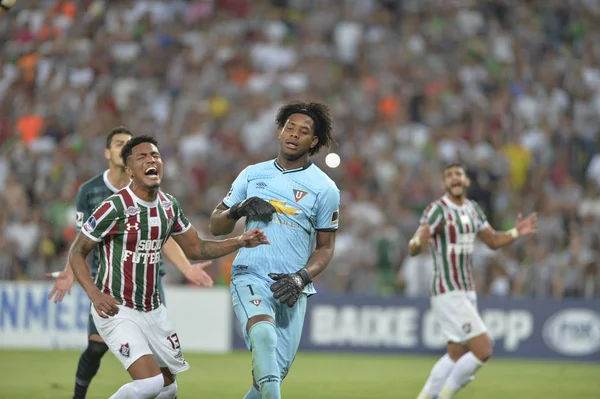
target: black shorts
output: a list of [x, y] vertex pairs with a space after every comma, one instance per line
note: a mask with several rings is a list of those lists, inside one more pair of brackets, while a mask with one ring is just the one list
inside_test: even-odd
[[[88, 323], [88, 337], [95, 334], [95, 335], [99, 335], [99, 334], [94, 323], [91, 313], [89, 314]], [[164, 292], [164, 288], [162, 282], [162, 278], [159, 278], [158, 283], [159, 292], [162, 302], [166, 307], [166, 302]], [[90, 311], [92, 311], [92, 309], [90, 306]]]

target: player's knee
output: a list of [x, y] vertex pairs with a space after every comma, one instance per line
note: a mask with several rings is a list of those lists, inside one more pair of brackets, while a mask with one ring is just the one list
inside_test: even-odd
[[475, 351], [472, 351], [473, 353], [480, 361], [485, 362], [491, 358], [493, 354], [493, 347], [492, 343], [488, 339], [488, 342], [482, 345], [475, 349]]
[[153, 377], [143, 379], [135, 380], [134, 383], [134, 389], [136, 394], [135, 398], [144, 399], [153, 399], [160, 394], [163, 388], [164, 380], [163, 376], [164, 375], [160, 374]]
[[271, 350], [275, 351], [277, 344], [277, 335], [275, 327], [271, 322], [261, 321], [252, 326], [249, 332], [249, 336], [252, 344], [252, 348], [262, 348]]
[[89, 340], [87, 350], [90, 357], [98, 359], [102, 358], [103, 355], [107, 352], [108, 348], [108, 347], [104, 342], [100, 342], [91, 340]]

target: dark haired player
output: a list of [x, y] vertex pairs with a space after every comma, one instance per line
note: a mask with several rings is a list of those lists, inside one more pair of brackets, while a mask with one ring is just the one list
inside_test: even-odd
[[461, 164], [449, 164], [444, 168], [443, 175], [445, 195], [432, 203], [425, 209], [418, 229], [409, 243], [410, 256], [414, 256], [425, 250], [428, 244], [434, 260], [434, 272], [431, 285], [431, 307], [447, 339], [447, 352], [435, 365], [418, 399], [448, 399], [474, 378], [474, 373], [492, 356], [492, 344], [484, 324], [477, 310], [476, 295], [472, 273], [472, 257], [475, 239], [480, 238], [490, 249], [497, 249], [510, 244], [519, 237], [535, 234], [537, 218], [535, 213], [524, 219], [519, 213], [516, 222], [516, 227], [506, 232], [495, 231], [489, 224], [485, 215], [476, 202], [466, 199], [467, 189], [471, 184]]
[[[176, 199], [160, 190], [163, 173], [163, 163], [155, 140], [147, 135], [130, 139], [122, 148], [121, 156], [131, 184], [103, 201], [88, 219], [75, 239], [69, 254], [69, 262], [76, 278], [89, 297], [95, 310], [92, 314], [96, 328], [106, 344], [128, 371], [134, 381], [121, 387], [110, 399], [138, 398], [143, 399], [173, 399], [177, 397], [177, 386], [174, 375], [190, 368], [183, 356], [179, 339], [169, 320], [158, 290], [160, 250], [171, 235], [189, 259], [198, 260], [218, 258], [242, 247], [251, 247], [268, 243], [265, 234], [256, 228], [238, 237], [221, 241], [206, 241], [199, 238], [196, 231], [190, 224]], [[98, 246], [100, 265], [95, 283], [91, 278], [86, 263], [86, 256]]]
[[[131, 131], [124, 126], [115, 127], [107, 136], [104, 154], [108, 162], [108, 169], [102, 173], [84, 183], [78, 190], [76, 201], [76, 224], [77, 232], [81, 229], [84, 221], [88, 219], [98, 204], [130, 183], [130, 178], [125, 172], [125, 167], [120, 154], [123, 147], [132, 137]], [[88, 327], [88, 346], [80, 356], [77, 368], [73, 399], [85, 399], [91, 381], [96, 374], [100, 366], [101, 359], [108, 349], [97, 331], [90, 312]], [[213, 286], [212, 278], [202, 269], [212, 263], [206, 262], [193, 267], [173, 239], [169, 239], [165, 244], [163, 250], [164, 255], [191, 281], [202, 286]], [[48, 298], [54, 298], [54, 303], [62, 301], [67, 291], [70, 295], [74, 277], [68, 261], [63, 272], [54, 272], [46, 276], [57, 278]], [[99, 262], [98, 250], [94, 250], [91, 259], [90, 269], [92, 278], [96, 278]], [[162, 277], [165, 273], [161, 259], [159, 267], [159, 289], [162, 300], [165, 299], [162, 288]]]
[[245, 231], [260, 227], [268, 234], [271, 244], [251, 251], [242, 248], [233, 263], [230, 286], [234, 310], [243, 327], [247, 347], [252, 351], [252, 367], [254, 383], [244, 398], [281, 398], [280, 383], [289, 371], [298, 349], [306, 311], [307, 297], [315, 293], [311, 280], [324, 270], [333, 256], [339, 217], [340, 193], [334, 182], [321, 170], [308, 160], [310, 156], [329, 146], [332, 141], [332, 122], [328, 107], [320, 103], [292, 102], [279, 109], [276, 120], [280, 150], [276, 159], [249, 166], [239, 174], [226, 197], [216, 208], [211, 217], [210, 228], [213, 235], [224, 235], [232, 232], [238, 219], [246, 217]]

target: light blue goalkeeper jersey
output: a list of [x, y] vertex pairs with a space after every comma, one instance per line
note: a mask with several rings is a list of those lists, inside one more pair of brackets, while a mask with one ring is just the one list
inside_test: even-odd
[[[246, 221], [245, 229], [260, 228], [265, 232], [271, 244], [248, 249], [242, 248], [234, 260], [231, 274], [232, 278], [239, 274], [250, 273], [269, 281], [268, 273], [293, 273], [306, 266], [309, 258], [314, 250], [317, 231], [337, 231], [339, 220], [340, 192], [335, 183], [319, 168], [310, 162], [303, 167], [285, 171], [275, 159], [249, 166], [238, 175], [223, 203], [229, 207], [248, 198], [256, 196], [271, 203], [277, 211], [270, 222]], [[308, 294], [315, 293], [314, 287], [310, 283], [303, 291]]]

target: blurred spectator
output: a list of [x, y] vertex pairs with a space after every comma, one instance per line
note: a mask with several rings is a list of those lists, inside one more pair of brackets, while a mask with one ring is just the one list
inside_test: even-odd
[[[425, 258], [406, 258], [405, 243], [415, 229], [424, 206], [442, 194], [441, 171], [442, 162], [459, 160], [466, 164], [472, 183], [470, 196], [481, 204], [495, 228], [509, 229], [518, 213], [539, 212], [539, 237], [494, 253], [477, 244], [473, 267], [479, 293], [500, 296], [599, 296], [600, 188], [600, 48], [599, 1], [566, 2], [530, 1], [325, 1], [125, 0], [119, 1], [23, 0], [0, 20], [0, 187], [5, 205], [0, 211], [0, 278], [40, 278], [45, 270], [61, 269], [73, 232], [73, 202], [78, 187], [105, 167], [102, 151], [105, 134], [116, 125], [126, 125], [133, 131], [157, 136], [165, 158], [165, 188], [181, 200], [189, 216], [202, 223], [227, 192], [235, 175], [249, 164], [276, 156], [274, 116], [278, 106], [291, 99], [316, 99], [328, 102], [334, 113], [341, 166], [326, 170], [342, 189], [342, 215], [335, 258], [317, 283], [320, 290], [369, 294], [427, 295]], [[209, 272], [225, 285], [231, 259], [216, 261]], [[183, 281], [173, 271], [167, 278], [175, 284]], [[323, 166], [324, 154], [313, 160]]]

